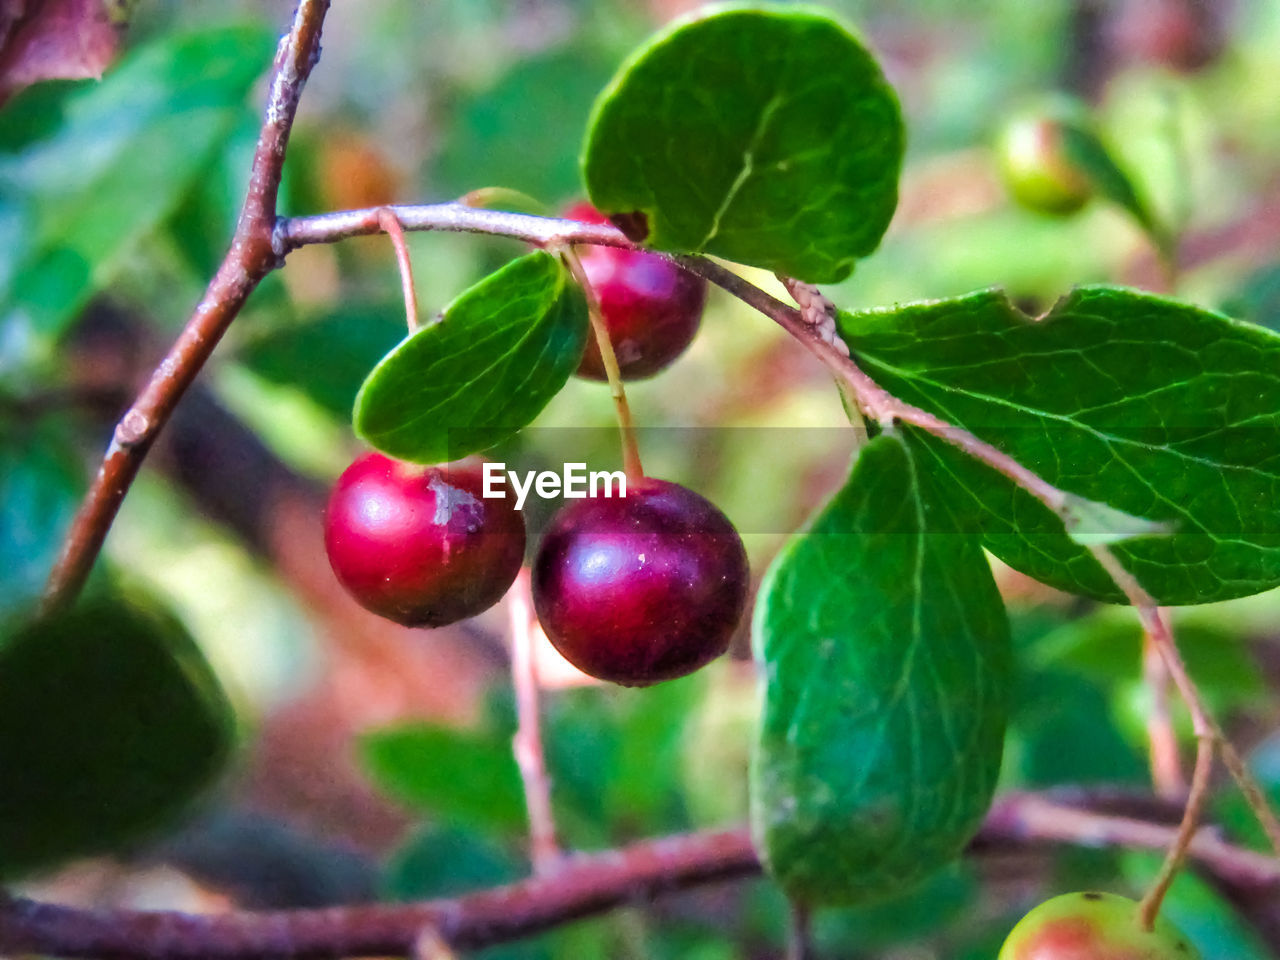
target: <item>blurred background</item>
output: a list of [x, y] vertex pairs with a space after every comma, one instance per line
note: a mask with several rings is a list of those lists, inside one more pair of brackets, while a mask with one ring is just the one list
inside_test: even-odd
[[[236, 706], [237, 746], [230, 768], [197, 806], [118, 857], [80, 862], [22, 883], [23, 892], [83, 903], [181, 907], [295, 906], [444, 895], [524, 874], [524, 803], [509, 744], [513, 728], [505, 608], [439, 631], [406, 630], [367, 614], [341, 593], [325, 560], [319, 525], [327, 486], [360, 450], [348, 421], [354, 392], [374, 362], [404, 335], [396, 261], [384, 237], [300, 249], [256, 293], [156, 447], [112, 531], [101, 567], [171, 609], [196, 639]], [[842, 307], [861, 309], [1003, 285], [1029, 310], [1045, 309], [1074, 283], [1111, 282], [1167, 290], [1149, 242], [1124, 214], [1099, 202], [1064, 220], [1020, 210], [1003, 191], [990, 145], [1005, 118], [1043, 93], [1067, 90], [1091, 104], [1105, 140], [1153, 209], [1182, 232], [1181, 297], [1280, 330], [1280, 4], [1273, 0], [850, 0], [831, 4], [873, 47], [903, 102], [909, 145], [898, 213], [881, 249], [828, 294]], [[0, 616], [18, 615], [38, 593], [68, 521], [119, 415], [191, 312], [230, 238], [260, 120], [264, 74], [292, 4], [139, 2], [104, 80], [45, 82], [14, 95], [0, 111]], [[513, 187], [557, 211], [580, 196], [577, 157], [591, 101], [629, 51], [661, 24], [694, 5], [680, 0], [364, 0], [334, 3], [290, 146], [280, 210], [286, 214], [454, 198], [481, 187]], [[837, 395], [823, 369], [768, 321], [713, 290], [699, 339], [668, 372], [628, 387], [649, 472], [687, 484], [715, 501], [743, 531], [757, 581], [780, 544], [841, 483], [853, 442]], [[756, 693], [744, 623], [731, 656], [692, 677], [640, 692], [593, 686], [547, 658], [546, 737], [558, 821], [567, 845], [584, 850], [742, 819]], [[1129, 613], [1058, 594], [1000, 567], [1021, 658], [1003, 781], [1007, 789], [1100, 786], [1143, 792], [1149, 783], [1140, 633]], [[873, 908], [820, 914], [817, 942], [832, 957], [992, 957], [1015, 919], [1046, 895], [1094, 885], [1135, 895], [1159, 862], [1149, 854], [1048, 848], [982, 851], [907, 896]], [[709, 960], [782, 956], [785, 904], [764, 880], [706, 889], [486, 952], [496, 957], [688, 957]], [[1175, 619], [1191, 671], [1276, 797], [1280, 799], [1280, 596], [1179, 610]], [[1278, 956], [1280, 910], [1266, 897], [1187, 872], [1166, 907], [1209, 960]], [[612, 470], [619, 459], [607, 388], [574, 379], [531, 429], [493, 454], [514, 469], [543, 469], [574, 459]], [[433, 312], [523, 248], [510, 240], [420, 233], [409, 238], [423, 310]], [[1212, 814], [1237, 842], [1258, 842], [1240, 799], [1222, 783]], [[551, 507], [529, 511], [532, 543]], [[1190, 723], [1176, 716], [1188, 752]]]

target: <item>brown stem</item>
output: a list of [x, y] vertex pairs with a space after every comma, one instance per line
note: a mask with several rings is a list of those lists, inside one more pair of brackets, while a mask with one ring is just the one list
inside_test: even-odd
[[388, 234], [393, 246], [401, 279], [407, 326], [410, 334], [417, 332], [420, 326], [418, 302], [414, 280], [411, 260], [404, 231], [391, 208], [384, 207], [379, 209], [378, 216], [380, 227]]
[[512, 649], [511, 666], [517, 713], [517, 729], [513, 741], [513, 750], [522, 778], [529, 821], [531, 860], [536, 874], [546, 873], [557, 867], [561, 859], [552, 809], [549, 778], [547, 773], [540, 726], [539, 685], [534, 647], [536, 623], [530, 596], [530, 576], [527, 568], [522, 568], [508, 594]]
[[587, 303], [589, 318], [615, 406], [615, 412], [621, 436], [623, 467], [629, 482], [636, 482], [644, 477], [634, 425], [620, 370], [599, 300], [578, 256], [572, 249], [566, 248], [560, 253], [581, 288]]
[[[695, 885], [757, 875], [760, 868], [746, 828], [652, 839], [605, 853], [569, 856], [554, 874], [451, 899], [409, 904], [368, 905], [314, 910], [193, 915], [171, 912], [84, 910], [0, 896], [0, 955], [31, 954], [116, 960], [255, 960], [265, 954], [279, 959], [409, 955], [428, 929], [453, 950], [471, 950], [525, 936], [577, 919]], [[1177, 837], [1177, 828], [1133, 818], [1101, 814], [1033, 794], [1009, 794], [997, 800], [976, 840], [976, 846], [1074, 843], [1097, 847], [1163, 849]], [[1280, 860], [1233, 846], [1203, 831], [1191, 840], [1188, 853], [1224, 882], [1259, 891], [1280, 889]]]
[[261, 957], [316, 958], [407, 955], [430, 929], [452, 949], [465, 951], [526, 936], [563, 923], [688, 886], [756, 874], [760, 868], [745, 829], [664, 838], [605, 853], [569, 858], [555, 874], [452, 899], [397, 905], [368, 905], [312, 910], [191, 915], [171, 912], [81, 910], [19, 899], [0, 900], [0, 956], [26, 953], [107, 960], [256, 960]]
[[260, 279], [280, 264], [283, 250], [278, 248], [275, 235], [277, 200], [286, 147], [302, 88], [319, 54], [319, 39], [329, 0], [299, 0], [290, 30], [282, 40], [274, 61], [264, 119], [251, 168], [248, 191], [229, 250], [188, 323], [135, 402], [118, 423], [102, 463], [76, 515], [46, 587], [42, 608], [47, 612], [72, 603], [85, 582], [121, 504], [155, 438]]

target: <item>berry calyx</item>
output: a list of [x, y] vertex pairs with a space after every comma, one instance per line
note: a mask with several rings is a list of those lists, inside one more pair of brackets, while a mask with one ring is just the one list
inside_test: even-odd
[[362, 606], [388, 619], [409, 626], [439, 627], [478, 614], [496, 603], [511, 585], [521, 565], [525, 544], [524, 521], [510, 499], [484, 498], [481, 467], [465, 462], [441, 466], [423, 466], [395, 460], [379, 453], [369, 453], [355, 460], [336, 482], [324, 517], [325, 543], [330, 564], [340, 582]]
[[1151, 931], [1142, 930], [1139, 918], [1139, 903], [1125, 897], [1102, 892], [1076, 892], [1055, 897], [1037, 906], [1016, 925], [1002, 947], [997, 960], [1198, 960], [1199, 954], [1186, 938], [1163, 916], [1158, 916]]
[[541, 540], [532, 570], [533, 601], [539, 620], [552, 643], [567, 660], [589, 675], [627, 686], [642, 686], [688, 674], [725, 652], [745, 607], [749, 578], [747, 556], [736, 530], [720, 510], [698, 494], [675, 483], [644, 477], [629, 481], [625, 498], [596, 497], [569, 504], [557, 514]]
[[[578, 250], [584, 271], [598, 301], [624, 381], [650, 377], [671, 364], [688, 346], [699, 328], [708, 286], [703, 279], [656, 255], [634, 250], [593, 245]], [[577, 373], [584, 378], [604, 381], [607, 376], [597, 343], [590, 339]], [[587, 223], [608, 223], [608, 219], [589, 204], [580, 203], [567, 210], [565, 217]]]
[[1025, 208], [1045, 214], [1064, 216], [1080, 210], [1093, 195], [1093, 187], [1087, 176], [1070, 158], [1064, 142], [1069, 135], [1070, 122], [1062, 113], [1065, 108], [1017, 116], [1002, 131], [997, 146], [998, 156], [1003, 179], [1012, 197]]

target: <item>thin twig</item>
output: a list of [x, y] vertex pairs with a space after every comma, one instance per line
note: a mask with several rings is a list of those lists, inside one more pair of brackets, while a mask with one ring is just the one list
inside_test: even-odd
[[[313, 910], [195, 915], [164, 911], [84, 910], [0, 896], [0, 955], [31, 954], [111, 960], [241, 960], [409, 955], [428, 929], [453, 950], [466, 951], [516, 939], [571, 921], [687, 887], [757, 875], [760, 868], [746, 827], [736, 829], [667, 837], [597, 854], [569, 856], [555, 873], [457, 898], [410, 904], [367, 905]], [[1160, 849], [1168, 847], [1179, 831], [1168, 825], [1092, 812], [1036, 794], [1011, 794], [998, 798], [976, 840], [976, 847], [1070, 844], [1097, 847]], [[1202, 830], [1192, 839], [1189, 854], [1222, 881], [1258, 891], [1280, 890], [1280, 860], [1233, 846]]]
[[[1025, 842], [1056, 843], [1107, 849], [1167, 849], [1177, 838], [1180, 828], [1133, 817], [1099, 813], [1037, 793], [1016, 793], [1003, 795], [994, 804], [978, 836], [979, 842], [1020, 840]], [[1234, 885], [1251, 888], [1280, 889], [1280, 859], [1227, 843], [1212, 831], [1202, 830], [1194, 835], [1188, 848], [1189, 856], [1215, 876]]]
[[1229, 772], [1240, 788], [1251, 810], [1263, 828], [1274, 851], [1280, 856], [1280, 823], [1259, 783], [1207, 708], [1187, 670], [1158, 606], [1137, 580], [1119, 561], [1110, 547], [1094, 544], [1089, 549], [1137, 611], [1147, 634], [1159, 648], [1172, 678], [1189, 710], [1197, 736], [1209, 735], [1213, 738]]
[[189, 322], [130, 409], [118, 423], [102, 463], [76, 515], [46, 587], [42, 609], [49, 612], [73, 601], [87, 578], [123, 500], [157, 434], [257, 284], [282, 261], [275, 236], [277, 200], [285, 151], [301, 91], [318, 56], [321, 31], [330, 0], [299, 0], [290, 29], [279, 46], [274, 63], [263, 124], [251, 168], [247, 194], [230, 248]]
[[383, 206], [378, 213], [380, 225], [390, 238], [395, 252], [402, 285], [402, 290], [405, 306], [407, 327], [411, 335], [420, 328], [418, 302], [411, 261], [405, 233], [391, 208]]
[[1149, 634], [1144, 633], [1142, 652], [1143, 677], [1150, 699], [1149, 711], [1146, 722], [1150, 755], [1149, 759], [1153, 785], [1157, 794], [1166, 797], [1176, 797], [1185, 794], [1186, 786], [1172, 714], [1169, 695], [1172, 681], [1168, 668], [1160, 650]]
[[792, 902], [790, 906], [790, 922], [787, 960], [815, 960], [816, 954], [813, 938], [812, 913], [808, 905]]
[[534, 648], [537, 628], [530, 595], [530, 576], [527, 568], [522, 568], [508, 594], [508, 604], [511, 634], [511, 666], [517, 713], [517, 730], [513, 739], [513, 750], [522, 778], [530, 829], [530, 857], [536, 874], [547, 873], [559, 865], [561, 858], [551, 802], [550, 781], [547, 773], [541, 733], [538, 674]]
[[1167, 893], [1184, 861], [1199, 825], [1208, 796], [1215, 751], [1215, 739], [1210, 731], [1198, 734], [1197, 752], [1189, 794], [1177, 835], [1169, 847], [1159, 872], [1139, 905], [1139, 921], [1143, 930], [1152, 931], [1156, 917]]
[[591, 325], [614, 403], [616, 416], [621, 436], [623, 467], [629, 482], [636, 482], [644, 477], [634, 425], [619, 366], [599, 300], [580, 259], [572, 248], [567, 247], [560, 251], [563, 259], [581, 288], [586, 301]]
[[546, 248], [582, 243], [632, 248], [636, 246], [613, 226], [606, 224], [587, 224], [576, 221], [487, 209], [460, 202], [420, 205], [393, 205], [388, 208], [369, 208], [282, 219], [277, 232], [281, 252], [285, 253], [308, 244], [337, 242], [351, 237], [371, 235], [382, 231], [377, 217], [379, 209], [390, 209], [406, 231], [464, 232], [508, 237]]

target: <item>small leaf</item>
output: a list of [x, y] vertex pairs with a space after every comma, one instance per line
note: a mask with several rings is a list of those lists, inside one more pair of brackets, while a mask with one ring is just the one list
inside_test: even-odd
[[565, 268], [551, 255], [539, 251], [516, 260], [463, 293], [445, 310], [443, 319], [412, 334], [382, 360], [365, 381], [357, 397], [353, 419], [357, 433], [384, 453], [405, 460], [427, 463], [448, 462], [485, 449], [509, 437], [533, 420], [576, 370], [585, 348], [588, 324], [584, 299]]
[[444, 816], [484, 829], [511, 830], [523, 828], [526, 818], [521, 782], [509, 741], [485, 735], [471, 734], [445, 727], [415, 724], [373, 733], [362, 738], [361, 749], [364, 764], [375, 782], [391, 796], [428, 814]]
[[623, 66], [595, 104], [584, 151], [583, 172], [590, 199], [635, 238], [659, 250], [712, 254], [820, 284], [847, 278], [856, 260], [875, 250], [895, 210], [904, 139], [898, 102], [874, 58], [854, 36], [822, 10], [784, 6], [724, 7], [675, 23], [637, 51]]
[[225, 763], [234, 737], [232, 712], [209, 666], [180, 623], [148, 602], [96, 595], [64, 614], [19, 626], [0, 640], [0, 867], [0, 876], [15, 877], [72, 857], [115, 850], [179, 812]]
[[[1051, 483], [1077, 497], [1172, 528], [1173, 535], [1126, 540], [1111, 549], [1160, 604], [1192, 604], [1250, 595], [1280, 584], [1280, 453], [1274, 440], [1280, 427], [1280, 335], [1169, 299], [1114, 287], [1078, 288], [1041, 319], [1029, 320], [998, 291], [839, 317], [840, 330], [864, 369], [890, 392], [997, 446]], [[1058, 588], [1116, 602], [1125, 598], [1081, 543], [1080, 534], [1115, 532], [1079, 527], [1069, 536], [1061, 518], [995, 471], [936, 438], [913, 433], [910, 438], [965, 529], [982, 532], [985, 546], [1014, 568]]]
[[752, 773], [752, 819], [757, 845], [770, 871], [790, 897], [810, 904], [859, 903], [883, 898], [926, 878], [956, 857], [978, 827], [989, 805], [1000, 765], [1012, 671], [1008, 621], [977, 538], [958, 532], [944, 507], [920, 475], [909, 447], [897, 436], [881, 436], [861, 450], [848, 481], [807, 532], [792, 538], [766, 575], [755, 612], [754, 637], [765, 680], [764, 716]]

